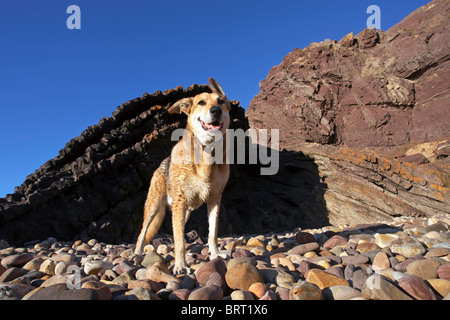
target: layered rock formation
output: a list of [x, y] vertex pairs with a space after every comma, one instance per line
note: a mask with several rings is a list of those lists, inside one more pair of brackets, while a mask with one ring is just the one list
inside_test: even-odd
[[[145, 94], [141, 97], [127, 102], [118, 107], [111, 117], [101, 119], [99, 123], [86, 129], [80, 136], [68, 142], [56, 158], [49, 160], [34, 173], [28, 176], [24, 183], [15, 189], [15, 193], [0, 200], [0, 238], [16, 243], [52, 236], [64, 239], [70, 239], [76, 235], [96, 237], [103, 240], [115, 241], [132, 240], [138, 230], [142, 215], [142, 211], [152, 173], [170, 152], [172, 146], [175, 142], [171, 141], [171, 133], [176, 128], [183, 128], [186, 124], [186, 117], [179, 115], [170, 115], [167, 111], [168, 106], [182, 98], [195, 95], [210, 89], [206, 86], [194, 85], [185, 90], [181, 87], [163, 93], [159, 91], [153, 94]], [[235, 119], [232, 125], [245, 128], [246, 122], [243, 109], [239, 107], [237, 102], [233, 102], [232, 115]]]
[[326, 188], [324, 194], [331, 223], [346, 223], [365, 222], [397, 215], [432, 215], [439, 212], [450, 213], [450, 203], [448, 195], [450, 176], [449, 162], [450, 148], [450, 89], [450, 29], [448, 25], [450, 9], [449, 2], [438, 0], [418, 9], [388, 31], [365, 29], [357, 35], [349, 34], [339, 41], [326, 40], [303, 49], [296, 49], [285, 57], [281, 64], [272, 68], [266, 79], [262, 81], [260, 93], [251, 101], [247, 114], [251, 128], [280, 129], [280, 146], [289, 150], [302, 151], [314, 158]]

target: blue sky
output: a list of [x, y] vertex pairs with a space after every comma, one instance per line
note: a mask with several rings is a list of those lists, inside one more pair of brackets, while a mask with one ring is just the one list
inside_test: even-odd
[[[117, 106], [144, 93], [173, 88], [179, 85], [187, 87], [194, 83], [206, 83], [211, 75], [221, 84], [229, 98], [240, 101], [245, 109], [259, 89], [259, 82], [266, 77], [271, 67], [280, 63], [285, 55], [295, 48], [304, 48], [312, 42], [318, 42], [327, 38], [338, 40], [352, 31], [356, 34], [365, 28], [368, 16], [366, 10], [369, 5], [378, 5], [381, 10], [381, 29], [386, 30], [400, 21], [414, 10], [428, 2], [421, 0], [355, 0], [351, 1], [251, 0], [210, 1], [100, 0], [16, 0], [0, 2], [0, 198], [11, 192], [46, 161], [56, 156], [68, 141], [77, 136], [90, 125], [96, 124], [102, 117], [110, 116]], [[81, 10], [81, 30], [69, 30], [65, 24], [70, 15], [66, 11], [71, 4], [78, 5]]]

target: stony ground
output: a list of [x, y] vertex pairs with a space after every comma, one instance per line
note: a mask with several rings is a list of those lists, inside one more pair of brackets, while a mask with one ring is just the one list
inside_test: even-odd
[[427, 218], [396, 217], [393, 221], [351, 226], [331, 226], [318, 229], [297, 230], [287, 233], [220, 238], [220, 249], [231, 257], [225, 260], [219, 258], [209, 261], [206, 241], [192, 232], [187, 234], [187, 252], [186, 259], [192, 271], [191, 275], [175, 276], [171, 273], [173, 265], [173, 246], [168, 238], [157, 239], [146, 246], [144, 256], [134, 256], [134, 244], [113, 245], [101, 243], [94, 239], [84, 241], [62, 242], [52, 238], [27, 244], [21, 247], [10, 246], [6, 241], [0, 239], [0, 299], [70, 299], [95, 300], [99, 299], [132, 300], [213, 300], [217, 299], [248, 300], [360, 300], [364, 299], [419, 300], [450, 300], [450, 215]]

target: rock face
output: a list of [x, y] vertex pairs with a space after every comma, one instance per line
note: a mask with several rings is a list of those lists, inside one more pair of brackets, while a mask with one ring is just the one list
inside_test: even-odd
[[294, 50], [285, 57], [280, 65], [273, 67], [265, 80], [261, 81], [259, 94], [251, 101], [247, 114], [251, 128], [285, 128], [280, 133], [280, 146], [289, 149], [297, 149], [298, 141], [343, 145], [351, 147], [394, 147], [425, 142], [447, 140], [450, 136], [450, 109], [447, 104], [450, 99], [449, 83], [450, 77], [450, 28], [447, 23], [450, 12], [449, 2], [438, 0], [420, 8], [386, 32], [366, 29], [355, 36], [351, 33], [338, 42], [327, 40], [320, 43], [313, 43], [307, 48]]
[[279, 65], [272, 68], [266, 79], [261, 82], [259, 94], [251, 101], [247, 114], [251, 128], [259, 129], [279, 129], [280, 147], [289, 150], [301, 151], [312, 158], [318, 167], [320, 179], [325, 184], [324, 195], [330, 223], [359, 223], [401, 215], [429, 216], [439, 212], [450, 213], [450, 203], [448, 193], [450, 178], [449, 156], [450, 152], [450, 93], [448, 84], [450, 80], [450, 29], [447, 23], [450, 11], [450, 2], [438, 0], [416, 10], [397, 25], [385, 32], [373, 29], [365, 29], [357, 35], [349, 34], [339, 41], [326, 40], [303, 49], [296, 49], [287, 55]]

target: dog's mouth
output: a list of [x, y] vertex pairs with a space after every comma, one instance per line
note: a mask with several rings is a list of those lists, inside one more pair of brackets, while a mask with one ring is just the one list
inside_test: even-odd
[[207, 123], [201, 120], [202, 119], [197, 119], [199, 120], [201, 124], [203, 129], [206, 131], [214, 130], [218, 130], [222, 129], [223, 125], [223, 124], [218, 121], [215, 121], [211, 123]]

